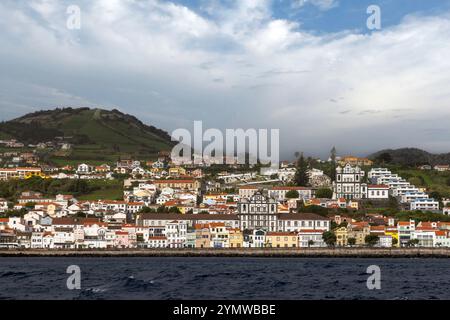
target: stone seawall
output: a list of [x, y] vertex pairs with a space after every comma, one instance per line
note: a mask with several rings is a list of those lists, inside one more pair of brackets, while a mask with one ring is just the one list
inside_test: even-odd
[[228, 249], [134, 249], [112, 250], [67, 250], [11, 249], [0, 249], [0, 257], [19, 257], [23, 256], [30, 257], [131, 257], [340, 257], [344, 258], [347, 257], [388, 258], [417, 257], [446, 258], [450, 258], [450, 248], [343, 248], [260, 248], [242, 248]]

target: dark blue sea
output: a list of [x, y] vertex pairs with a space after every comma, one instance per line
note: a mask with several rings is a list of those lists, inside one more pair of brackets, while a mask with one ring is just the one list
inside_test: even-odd
[[[160, 258], [156, 257], [116, 258], [43, 258], [12, 258], [0, 257], [0, 299], [202, 299], [329, 299], [450, 299], [450, 259], [413, 259], [313, 258], [216, 258], [206, 257]], [[66, 284], [69, 275], [66, 271], [69, 265], [78, 265], [81, 271], [81, 289], [69, 290]], [[366, 272], [369, 265], [376, 265], [380, 267], [381, 275], [381, 289], [368, 290], [366, 283], [370, 275]]]

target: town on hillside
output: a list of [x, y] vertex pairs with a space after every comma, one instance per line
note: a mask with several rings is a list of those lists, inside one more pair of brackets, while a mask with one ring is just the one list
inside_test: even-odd
[[[16, 140], [7, 140], [0, 143], [12, 150], [1, 153], [0, 184], [0, 247], [28, 249], [195, 248], [268, 248], [373, 247], [450, 247], [450, 169], [448, 165], [422, 165], [411, 168], [392, 166], [386, 158], [370, 159], [351, 156], [338, 157], [334, 148], [328, 160], [306, 158], [300, 153], [294, 162], [281, 162], [278, 168], [255, 165], [242, 165], [227, 159], [227, 165], [218, 164], [205, 158], [201, 164], [185, 164], [172, 161], [168, 152], [160, 152], [156, 160], [120, 159], [116, 163], [94, 164], [80, 162], [76, 165], [49, 165], [33, 151], [23, 152], [13, 150], [24, 146]], [[62, 142], [59, 148], [71, 148]], [[48, 146], [37, 144], [36, 149]], [[440, 186], [434, 181], [444, 181]]]

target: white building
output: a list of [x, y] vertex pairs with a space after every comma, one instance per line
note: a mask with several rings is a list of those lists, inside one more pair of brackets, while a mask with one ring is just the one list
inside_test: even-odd
[[186, 221], [172, 221], [166, 224], [166, 229], [165, 231], [167, 239], [167, 247], [172, 248], [183, 248], [185, 244], [186, 240], [187, 227], [188, 225]]
[[419, 192], [411, 192], [401, 195], [400, 199], [401, 203], [410, 203], [410, 202], [422, 199], [428, 199], [429, 197], [427, 193], [421, 192], [417, 191]]
[[246, 186], [244, 187], [240, 187], [239, 190], [239, 196], [241, 200], [245, 198], [250, 199], [257, 191], [258, 193], [258, 187], [254, 186]]
[[303, 199], [311, 199], [312, 197], [312, 189], [310, 188], [294, 186], [276, 186], [268, 190], [268, 193], [269, 197], [273, 198], [278, 201], [285, 201], [286, 199], [286, 194], [290, 191], [296, 191], [300, 194], [299, 195], [298, 199], [302, 200]]
[[362, 199], [367, 198], [367, 185], [364, 181], [365, 172], [358, 166], [354, 167], [348, 163], [343, 167], [338, 166], [336, 169], [336, 181], [333, 183], [334, 199], [342, 198], [351, 199]]
[[392, 236], [390, 235], [380, 235], [379, 238], [378, 242], [376, 246], [379, 247], [384, 247], [388, 248], [392, 247]]
[[147, 242], [147, 247], [150, 248], [167, 248], [167, 237], [165, 236], [149, 236]]
[[410, 205], [410, 210], [414, 211], [415, 210], [438, 212], [439, 210], [439, 202], [434, 199], [431, 199], [426, 198], [422, 199], [417, 199], [411, 202]]
[[389, 190], [390, 190], [389, 186], [385, 185], [368, 185], [368, 189], [367, 196], [368, 199], [389, 199]]
[[320, 230], [308, 229], [303, 229], [298, 232], [298, 237], [299, 247], [326, 247], [326, 245], [323, 239], [322, 235], [324, 231]]
[[250, 234], [249, 235], [248, 247], [255, 248], [263, 248], [265, 245], [266, 231], [258, 229], [259, 230], [252, 230], [254, 231]]
[[433, 247], [436, 241], [436, 234], [434, 230], [416, 230], [411, 232], [411, 240], [415, 239], [419, 240], [419, 242], [417, 246], [422, 247]]
[[372, 168], [368, 173], [368, 179], [379, 178], [377, 177], [389, 175], [391, 174], [391, 171], [389, 169], [385, 168]]
[[92, 171], [92, 167], [88, 165], [83, 163], [83, 164], [78, 165], [76, 173], [77, 172], [79, 174], [90, 174]]

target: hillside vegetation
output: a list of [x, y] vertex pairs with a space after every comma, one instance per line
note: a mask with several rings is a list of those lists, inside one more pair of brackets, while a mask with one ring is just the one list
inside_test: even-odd
[[114, 161], [121, 157], [148, 158], [154, 157], [160, 150], [170, 150], [173, 144], [168, 133], [153, 126], [146, 125], [133, 116], [125, 114], [117, 110], [110, 111], [101, 109], [77, 108], [79, 109], [66, 108], [35, 112], [7, 122], [0, 123], [0, 137], [7, 138], [14, 138], [26, 144], [35, 144], [41, 142], [58, 140], [67, 142], [73, 145], [73, 149], [66, 151], [54, 151], [46, 156], [57, 164], [84, 161], [98, 162]]

